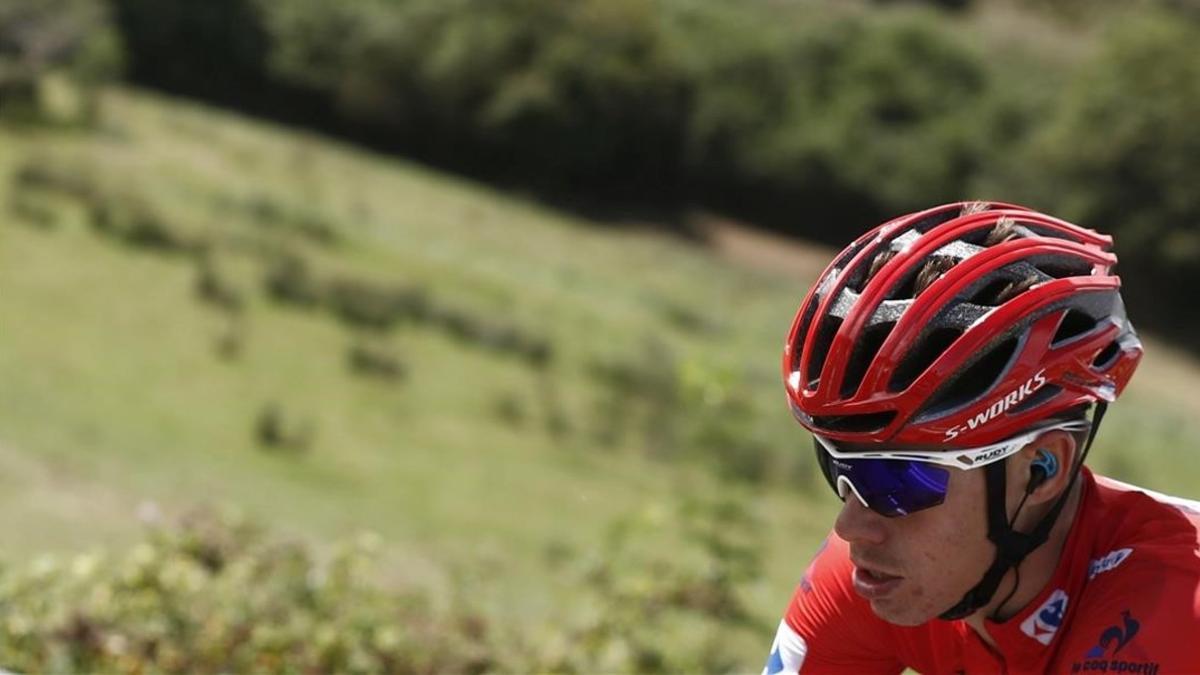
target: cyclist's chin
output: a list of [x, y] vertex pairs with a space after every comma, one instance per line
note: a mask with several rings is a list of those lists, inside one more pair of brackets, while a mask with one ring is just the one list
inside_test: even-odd
[[939, 610], [924, 591], [916, 586], [914, 580], [904, 579], [892, 592], [869, 600], [872, 611], [881, 619], [892, 624], [902, 626], [919, 626], [937, 617]]
[[916, 626], [924, 624], [934, 617], [933, 613], [902, 598], [884, 598], [870, 601], [871, 609], [879, 618], [891, 624], [902, 626]]

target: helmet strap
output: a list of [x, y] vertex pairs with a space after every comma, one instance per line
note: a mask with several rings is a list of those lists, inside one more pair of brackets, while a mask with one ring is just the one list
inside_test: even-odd
[[954, 620], [966, 617], [989, 603], [1007, 572], [1016, 567], [1033, 551], [1046, 542], [1052, 529], [1069, 497], [1094, 439], [1107, 406], [1106, 401], [1097, 401], [1084, 449], [1074, 466], [1068, 484], [1050, 509], [1030, 533], [1019, 532], [1013, 529], [1007, 515], [1006, 502], [1006, 462], [995, 462], [984, 467], [988, 508], [988, 537], [996, 546], [995, 558], [979, 582], [955, 606], [938, 616], [944, 620]]

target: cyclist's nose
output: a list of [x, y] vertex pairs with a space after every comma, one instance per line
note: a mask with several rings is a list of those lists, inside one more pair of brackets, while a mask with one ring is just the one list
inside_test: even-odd
[[881, 544], [886, 540], [887, 519], [865, 507], [852, 493], [844, 501], [843, 506], [835, 522], [834, 531], [841, 538], [849, 543], [870, 544], [874, 545]]

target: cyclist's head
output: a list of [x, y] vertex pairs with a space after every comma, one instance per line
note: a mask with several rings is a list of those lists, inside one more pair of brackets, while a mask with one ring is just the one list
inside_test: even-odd
[[[785, 386], [794, 415], [818, 440], [817, 453], [829, 484], [848, 501], [838, 525], [867, 509], [887, 517], [914, 515], [886, 528], [911, 530], [923, 521], [945, 545], [965, 546], [959, 535], [988, 544], [990, 509], [1005, 509], [1007, 497], [985, 489], [984, 472], [966, 470], [995, 464], [991, 473], [1004, 473], [1005, 459], [1021, 453], [1022, 471], [1028, 470], [1037, 445], [1054, 445], [1074, 458], [1088, 428], [1084, 413], [1093, 403], [1113, 401], [1126, 385], [1143, 353], [1139, 340], [1125, 316], [1110, 238], [1035, 211], [1009, 204], [972, 202], [947, 205], [896, 218], [865, 234], [834, 258], [801, 305], [788, 336], [783, 359]], [[875, 560], [882, 571], [898, 574], [901, 560]], [[900, 549], [863, 546], [872, 555], [901, 555]], [[953, 582], [953, 570], [942, 570], [944, 582]], [[966, 574], [979, 580], [980, 564]]]

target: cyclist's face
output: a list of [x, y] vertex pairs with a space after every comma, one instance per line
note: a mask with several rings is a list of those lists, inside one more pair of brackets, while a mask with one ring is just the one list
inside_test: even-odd
[[850, 544], [850, 554], [855, 566], [854, 589], [870, 601], [873, 611], [884, 620], [898, 625], [918, 625], [933, 618], [954, 605], [976, 584], [992, 561], [994, 548], [987, 538], [984, 472], [951, 469], [945, 501], [942, 505], [901, 517], [886, 518], [869, 510], [853, 497], [846, 499], [835, 525], [835, 533]]

